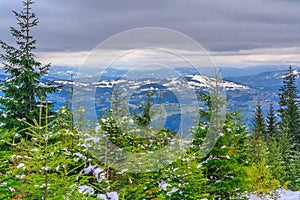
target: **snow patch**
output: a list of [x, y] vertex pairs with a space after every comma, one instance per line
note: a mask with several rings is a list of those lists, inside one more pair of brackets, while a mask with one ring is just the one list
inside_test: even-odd
[[[294, 191], [281, 189], [277, 191], [278, 196], [279, 196], [278, 200], [299, 200], [300, 198], [300, 191]], [[271, 197], [259, 197], [256, 195], [253, 194], [249, 196], [249, 200], [273, 200], [273, 198]]]
[[158, 187], [164, 190], [167, 190], [167, 187], [172, 186], [164, 181], [160, 181], [162, 182], [158, 183]]
[[85, 185], [80, 185], [78, 188], [78, 192], [84, 194], [89, 195], [93, 195], [94, 193], [94, 189], [92, 187]]

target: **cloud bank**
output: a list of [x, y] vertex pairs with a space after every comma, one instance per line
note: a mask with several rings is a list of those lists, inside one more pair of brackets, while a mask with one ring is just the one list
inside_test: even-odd
[[[281, 63], [296, 64], [300, 62], [299, 56], [300, 40], [300, 1], [286, 0], [233, 0], [229, 1], [223, 0], [163, 0], [154, 0], [150, 1], [142, 0], [132, 0], [128, 1], [120, 0], [105, 1], [93, 0], [53, 0], [49, 1], [36, 1], [32, 10], [40, 17], [40, 25], [32, 31], [38, 42], [39, 56], [44, 59], [49, 58], [48, 62], [58, 65], [79, 65], [84, 60], [87, 53], [104, 40], [115, 34], [129, 29], [141, 27], [162, 27], [177, 30], [193, 38], [208, 50], [218, 65], [229, 66], [244, 66], [259, 63]], [[9, 26], [15, 26], [16, 22], [10, 10], [20, 11], [21, 7], [21, 2], [4, 0], [0, 2], [0, 39], [9, 42], [13, 42], [9, 32]]]

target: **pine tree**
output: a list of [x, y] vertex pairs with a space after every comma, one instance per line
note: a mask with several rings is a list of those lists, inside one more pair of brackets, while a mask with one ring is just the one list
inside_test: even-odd
[[299, 99], [298, 94], [298, 90], [296, 86], [295, 85], [295, 75], [293, 70], [291, 66], [289, 68], [289, 72], [284, 76], [283, 80], [283, 84], [279, 90], [279, 96], [280, 100], [279, 102], [280, 108], [279, 110], [281, 119], [280, 126], [281, 130], [288, 130], [288, 134], [294, 144], [290, 144], [293, 146], [294, 150], [298, 149], [299, 151], [300, 135], [300, 116], [298, 102]]
[[273, 104], [270, 104], [269, 111], [268, 113], [266, 123], [267, 121], [266, 128], [266, 136], [269, 138], [276, 138], [278, 133], [278, 123], [276, 118], [276, 114], [274, 108], [273, 109]]
[[1, 40], [0, 43], [5, 53], [0, 55], [4, 62], [4, 70], [9, 77], [2, 81], [0, 89], [4, 93], [4, 97], [0, 99], [1, 121], [4, 125], [3, 126], [10, 129], [16, 127], [20, 130], [26, 127], [25, 123], [21, 122], [23, 120], [33, 124], [33, 119], [38, 119], [39, 114], [39, 106], [45, 107], [45, 100], [48, 94], [59, 89], [50, 83], [45, 83], [41, 82], [42, 75], [47, 75], [50, 65], [43, 65], [39, 62], [35, 60], [35, 56], [33, 52], [36, 48], [36, 41], [30, 33], [32, 28], [38, 25], [38, 19], [35, 14], [31, 12], [31, 6], [34, 2], [31, 0], [25, 0], [23, 3], [23, 11], [19, 12], [13, 11], [18, 23], [19, 27], [18, 29], [13, 27], [10, 28], [11, 34], [16, 40], [16, 46], [11, 46]]

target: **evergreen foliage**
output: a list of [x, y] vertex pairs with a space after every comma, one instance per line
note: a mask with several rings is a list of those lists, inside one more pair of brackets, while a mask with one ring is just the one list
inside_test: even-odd
[[[279, 106], [280, 106], [279, 115], [281, 120], [277, 123], [276, 114], [271, 103], [269, 112], [267, 116], [266, 125], [264, 124], [264, 120], [260, 103], [257, 107], [254, 120], [253, 136], [250, 142], [250, 152], [252, 152], [251, 160], [253, 164], [250, 170], [250, 174], [252, 174], [251, 170], [253, 170], [258, 167], [263, 171], [267, 170], [270, 177], [268, 179], [272, 178], [274, 183], [279, 182], [282, 187], [295, 190], [300, 187], [298, 181], [300, 163], [299, 160], [299, 144], [298, 140], [299, 124], [298, 90], [295, 84], [295, 74], [291, 66], [290, 67], [288, 73], [283, 78], [283, 84], [279, 91], [279, 99], [280, 97]], [[254, 190], [261, 191], [265, 191], [263, 195], [268, 195], [266, 190], [272, 182], [266, 182], [265, 189], [263, 185], [258, 184]], [[255, 175], [259, 175], [257, 171]], [[263, 187], [260, 189], [257, 187]], [[270, 191], [271, 193], [275, 191]]]
[[273, 177], [272, 173], [268, 167], [267, 162], [266, 164], [265, 158], [262, 158], [262, 160], [258, 162], [252, 164], [252, 166], [248, 169], [249, 189], [252, 192], [256, 194], [261, 197], [270, 196], [273, 200], [275, 196], [276, 198], [276, 190], [280, 188], [280, 182], [276, 179]]
[[265, 155], [264, 151], [265, 152], [266, 151], [265, 147], [264, 143], [265, 145], [266, 128], [265, 121], [262, 110], [262, 107], [259, 101], [256, 108], [256, 109], [252, 134], [252, 138], [249, 142], [250, 146], [249, 147], [249, 151], [251, 158], [252, 162], [259, 162]]
[[[48, 94], [57, 90], [58, 88], [51, 83], [45, 83], [41, 82], [41, 78], [48, 73], [50, 65], [42, 65], [40, 62], [36, 61], [33, 52], [36, 48], [36, 42], [31, 34], [31, 29], [38, 25], [38, 19], [35, 14], [31, 10], [32, 0], [27, 0], [23, 2], [23, 11], [19, 12], [20, 13], [13, 11], [18, 23], [19, 29], [10, 27], [11, 34], [16, 40], [16, 47], [8, 45], [6, 42], [0, 41], [1, 46], [5, 53], [0, 55], [4, 62], [4, 69], [9, 77], [1, 82], [1, 90], [4, 94], [4, 98], [0, 98], [1, 114], [0, 118], [5, 128], [12, 128], [17, 127], [20, 131], [27, 126], [22, 121], [26, 121], [32, 124], [34, 119], [38, 119], [39, 115], [39, 106], [45, 106], [45, 100]], [[43, 112], [46, 112], [44, 108]]]
[[291, 141], [293, 141], [293, 149], [299, 151], [300, 147], [300, 123], [299, 104], [298, 106], [299, 101], [298, 92], [299, 92], [296, 86], [295, 85], [295, 75], [291, 65], [288, 72], [284, 77], [283, 80], [283, 85], [280, 87], [279, 92], [279, 96], [280, 100], [279, 103], [280, 107], [279, 111], [281, 119], [280, 126], [281, 130], [283, 131], [288, 130], [289, 137], [291, 137]]
[[[176, 140], [183, 143], [183, 137], [175, 137], [178, 133], [162, 126], [158, 128], [151, 127], [151, 117], [154, 111], [151, 92], [146, 95], [146, 99], [136, 112], [128, 113], [126, 98], [119, 89], [115, 89], [110, 100], [111, 108], [107, 115], [103, 115], [96, 126], [89, 126], [85, 119], [85, 110], [82, 106], [76, 113], [68, 104], [53, 114], [46, 95], [59, 89], [50, 83], [44, 83], [40, 80], [47, 72], [50, 66], [37, 62], [33, 53], [35, 42], [29, 31], [38, 24], [38, 20], [31, 10], [32, 0], [24, 0], [24, 9], [21, 13], [14, 12], [20, 29], [11, 28], [11, 35], [17, 39], [17, 47], [11, 46], [2, 41], [0, 42], [5, 54], [0, 55], [4, 62], [4, 69], [10, 77], [2, 82], [1, 89], [5, 95], [0, 101], [1, 107], [0, 119], [3, 124], [0, 128], [0, 199], [128, 199], [170, 200], [185, 199], [246, 199], [245, 194], [250, 192], [262, 197], [269, 196], [276, 199], [276, 190], [280, 188], [296, 190], [300, 189], [299, 117], [298, 90], [295, 85], [295, 77], [292, 67], [283, 79], [283, 84], [279, 92], [279, 120], [272, 104], [265, 121], [262, 108], [259, 102], [255, 112], [253, 133], [250, 135], [239, 112], [227, 112], [224, 121], [216, 119], [221, 108], [218, 103], [225, 101], [216, 94], [199, 93], [199, 97], [205, 108], [200, 110], [199, 123], [189, 130], [193, 135], [193, 139], [185, 152], [175, 152], [177, 160], [168, 160], [162, 165], [161, 154], [155, 157], [159, 169], [152, 172], [133, 173], [128, 169], [113, 168], [116, 161], [108, 158], [114, 154], [113, 158], [122, 158], [122, 152], [127, 152], [144, 154], [160, 150]], [[205, 152], [207, 138], [215, 142], [210, 152]], [[129, 165], [149, 164], [152, 160], [142, 157], [142, 159]], [[109, 143], [124, 151], [113, 151]], [[74, 116], [79, 120], [74, 122]]]
[[273, 104], [271, 104], [270, 103], [269, 110], [266, 121], [266, 136], [268, 139], [273, 138], [277, 138], [278, 140], [278, 122], [276, 116], [276, 112], [273, 107]]
[[281, 133], [280, 142], [281, 149], [283, 153], [283, 160], [284, 160], [287, 172], [284, 177], [284, 181], [289, 181], [291, 182], [290, 186], [292, 189], [299, 188], [299, 183], [297, 180], [299, 176], [300, 170], [299, 149], [300, 151], [300, 123], [299, 99], [298, 95], [299, 91], [295, 84], [295, 75], [294, 71], [291, 65], [287, 74], [283, 78], [283, 84], [279, 90], [279, 103], [280, 107], [279, 111], [281, 119], [280, 124]]
[[144, 106], [140, 106], [140, 108], [142, 111], [141, 115], [140, 116], [135, 112], [133, 112], [133, 119], [136, 124], [141, 127], [145, 127], [149, 125], [151, 122], [150, 111], [151, 105], [152, 107], [151, 99], [152, 93], [149, 93], [145, 96], [147, 96], [147, 99]]
[[[0, 180], [4, 187], [0, 187], [0, 195], [1, 199], [15, 198], [16, 199], [53, 199], [83, 197], [78, 191], [79, 184], [78, 179], [84, 176], [79, 173], [85, 167], [85, 162], [82, 149], [81, 142], [76, 132], [71, 131], [68, 111], [64, 108], [59, 111], [58, 118], [51, 124], [46, 121], [44, 126], [35, 120], [34, 125], [28, 124], [29, 128], [26, 129], [26, 133], [31, 136], [31, 140], [23, 139], [18, 143], [15, 139], [21, 135], [8, 133], [15, 136], [11, 138], [1, 136], [2, 143], [1, 148], [6, 148], [9, 150], [1, 157], [5, 164], [1, 164], [0, 173]], [[42, 115], [40, 119], [44, 117]]]
[[263, 139], [265, 139], [266, 133], [266, 129], [265, 120], [263, 114], [262, 107], [259, 101], [256, 108], [256, 109], [253, 128], [253, 136], [254, 140]]
[[[203, 174], [205, 174], [208, 180], [206, 184], [206, 192], [217, 199], [225, 199], [236, 198], [246, 190], [246, 178], [247, 180], [246, 167], [247, 157], [246, 152], [247, 146], [246, 142], [247, 136], [246, 126], [242, 124], [241, 118], [238, 112], [231, 112], [226, 115], [226, 119], [221, 132], [216, 136], [219, 137], [215, 145], [206, 157], [200, 160], [200, 162], [203, 168]], [[198, 132], [194, 140], [195, 150], [201, 152], [201, 148], [203, 137], [206, 137], [211, 124], [211, 118], [213, 110], [212, 105], [211, 96], [203, 94], [199, 97], [205, 102], [207, 107], [206, 111], [201, 110], [201, 114], [203, 120], [200, 121]]]

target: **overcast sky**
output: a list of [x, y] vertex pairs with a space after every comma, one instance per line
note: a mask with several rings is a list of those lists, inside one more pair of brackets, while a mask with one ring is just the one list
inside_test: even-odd
[[[300, 65], [300, 1], [296, 0], [39, 0], [33, 6], [33, 10], [38, 16], [40, 20], [39, 26], [33, 32], [38, 44], [38, 55], [42, 61], [50, 62], [54, 65], [75, 65], [80, 66], [90, 51], [104, 40], [115, 34], [134, 28], [149, 27], [160, 27], [172, 29], [183, 33], [195, 40], [207, 49], [218, 66], [232, 66], [239, 67], [251, 65], [269, 64], [282, 65]], [[15, 26], [16, 22], [11, 10], [21, 11], [21, 0], [0, 0], [0, 39], [9, 43], [13, 42], [9, 32], [9, 26]]]

